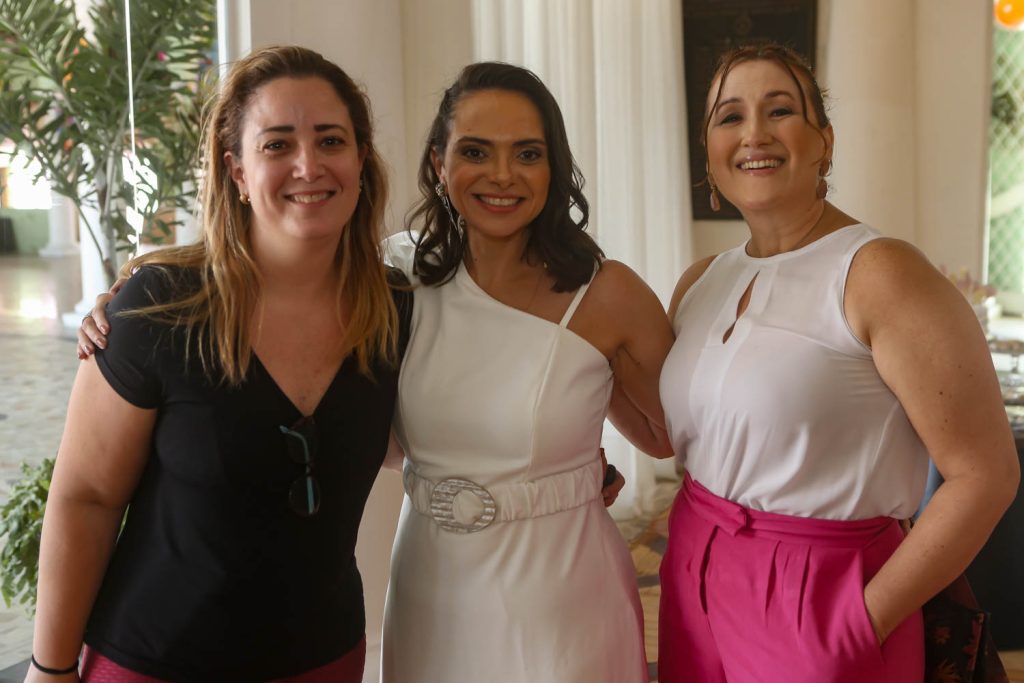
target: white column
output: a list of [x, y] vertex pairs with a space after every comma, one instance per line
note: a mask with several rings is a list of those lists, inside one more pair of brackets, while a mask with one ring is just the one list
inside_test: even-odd
[[[825, 59], [821, 75], [822, 85], [830, 89], [834, 107], [831, 114], [836, 140], [835, 145], [832, 201], [842, 209], [893, 237], [915, 242], [917, 193], [915, 80], [916, 76], [915, 23], [914, 3], [885, 0], [834, 1], [830, 3], [827, 29], [821, 32]], [[947, 93], [952, 101], [963, 96], [956, 90]], [[955, 136], [957, 131], [950, 129], [945, 134]], [[946, 144], [940, 139], [929, 144]]]
[[[96, 296], [108, 290], [111, 284], [103, 268], [101, 253], [96, 249], [96, 244], [90, 236], [84, 223], [80, 231], [81, 238], [80, 251], [82, 287], [83, 298], [76, 304], [73, 310], [62, 315], [63, 324], [69, 328], [77, 328], [80, 324], [82, 317], [92, 309]], [[93, 208], [85, 207], [82, 214], [98, 233], [99, 227], [99, 211]], [[103, 246], [103, 241], [100, 237], [100, 245]]]
[[958, 2], [936, 3], [932, 0], [916, 0], [916, 99], [923, 105], [918, 107], [916, 124], [917, 166], [917, 244], [936, 264], [944, 264], [954, 271], [967, 266], [976, 277], [982, 276], [986, 238], [989, 161], [989, 126], [991, 106], [992, 4], [983, 2]]
[[236, 60], [250, 51], [251, 47], [251, 27], [250, 0], [217, 0], [218, 44], [218, 60], [221, 66], [222, 70], [226, 70], [229, 63]]
[[49, 211], [49, 237], [47, 245], [40, 250], [39, 254], [44, 257], [58, 257], [79, 254], [79, 246], [75, 238], [75, 230], [77, 223], [77, 211], [73, 202], [59, 194], [51, 192], [51, 207]]
[[[100, 233], [98, 210], [86, 207], [78, 217], [82, 290], [83, 297], [70, 312], [63, 313], [61, 317], [65, 327], [73, 329], [78, 327], [83, 316], [91, 310], [97, 295], [108, 290], [111, 284], [104, 270], [100, 253], [85, 224], [85, 219], [90, 223], [102, 248], [104, 241]], [[89, 12], [95, 0], [74, 0], [77, 20], [85, 29], [90, 38], [95, 29]]]

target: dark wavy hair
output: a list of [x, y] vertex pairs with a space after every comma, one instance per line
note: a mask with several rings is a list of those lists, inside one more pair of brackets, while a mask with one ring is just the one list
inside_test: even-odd
[[[589, 281], [604, 254], [585, 230], [589, 219], [589, 206], [582, 190], [584, 179], [571, 153], [561, 110], [549, 90], [533, 72], [522, 67], [498, 62], [481, 62], [466, 66], [455, 81], [445, 92], [429, 132], [418, 174], [418, 184], [423, 197], [410, 211], [406, 221], [406, 230], [420, 229], [413, 269], [423, 284], [442, 285], [453, 277], [468, 248], [466, 235], [453, 222], [434, 189], [439, 181], [430, 153], [444, 156], [456, 107], [464, 96], [478, 91], [501, 90], [522, 94], [535, 105], [542, 119], [550, 169], [550, 185], [545, 206], [528, 228], [529, 233], [523, 257], [542, 261], [555, 280], [554, 291], [572, 291]], [[460, 218], [452, 206], [455, 221]]]

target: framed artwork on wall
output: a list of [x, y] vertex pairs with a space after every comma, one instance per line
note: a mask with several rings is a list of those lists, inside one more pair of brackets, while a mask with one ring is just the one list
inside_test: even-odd
[[694, 220], [737, 220], [741, 218], [738, 210], [722, 198], [720, 212], [711, 211], [705, 171], [705, 155], [700, 140], [707, 90], [719, 56], [728, 49], [745, 44], [772, 41], [787, 45], [806, 57], [814, 67], [816, 52], [817, 0], [683, 0], [683, 34], [685, 86], [687, 109], [692, 208]]

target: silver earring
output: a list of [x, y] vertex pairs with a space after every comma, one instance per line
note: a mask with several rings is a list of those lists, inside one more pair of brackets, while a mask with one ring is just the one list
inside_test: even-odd
[[450, 220], [452, 225], [464, 230], [465, 222], [461, 216], [456, 220], [446, 189], [443, 183], [439, 181], [435, 186], [435, 191], [448, 214]]

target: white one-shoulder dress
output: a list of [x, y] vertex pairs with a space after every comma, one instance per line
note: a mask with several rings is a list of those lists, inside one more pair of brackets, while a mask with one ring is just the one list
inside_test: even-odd
[[411, 336], [400, 377], [395, 431], [405, 451], [405, 497], [394, 548], [385, 619], [382, 668], [384, 683], [631, 682], [648, 680], [635, 571], [625, 543], [602, 503], [599, 446], [613, 384], [608, 360], [598, 350], [567, 327], [588, 285], [581, 288], [558, 325], [502, 304], [485, 293], [461, 266], [453, 280], [441, 286], [416, 288]]

